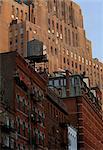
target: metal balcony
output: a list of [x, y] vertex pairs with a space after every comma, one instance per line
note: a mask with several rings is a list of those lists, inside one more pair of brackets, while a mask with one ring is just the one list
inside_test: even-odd
[[33, 145], [36, 149], [38, 146], [38, 141], [37, 136], [35, 136], [33, 137], [32, 135], [31, 139], [29, 136], [28, 145]]
[[1, 148], [4, 150], [15, 150], [15, 147], [8, 146], [4, 144], [1, 143]]
[[14, 77], [17, 85], [21, 88], [22, 88], [22, 91], [23, 89], [26, 93], [28, 91], [28, 87], [27, 86], [22, 79], [21, 81], [19, 75], [15, 75]]
[[0, 127], [1, 125], [1, 132], [10, 133], [11, 132], [15, 132], [15, 128], [9, 125], [7, 125], [3, 123], [1, 123]]
[[41, 102], [43, 99], [44, 98], [36, 94], [38, 93], [35, 92], [31, 92], [30, 95], [31, 99], [34, 99], [34, 102]]
[[31, 122], [35, 123], [33, 124], [42, 123], [42, 117], [34, 112], [31, 114]]
[[36, 123], [36, 117], [37, 119], [36, 115], [38, 114], [35, 113], [31, 113], [31, 122]]
[[10, 137], [8, 142], [8, 140], [4, 140], [2, 139], [0, 146], [3, 150], [15, 150], [16, 148], [16, 144], [15, 139], [12, 143], [11, 140], [11, 139]]
[[59, 123], [60, 127], [63, 128], [67, 128], [67, 123]]

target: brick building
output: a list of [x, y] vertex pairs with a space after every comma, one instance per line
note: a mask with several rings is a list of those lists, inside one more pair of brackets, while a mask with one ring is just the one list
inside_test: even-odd
[[[0, 38], [0, 52], [17, 51], [21, 56], [26, 57], [28, 49], [28, 42], [31, 42], [36, 39], [43, 42], [43, 49], [49, 60], [45, 67], [51, 74], [55, 71], [68, 69], [72, 74], [83, 74], [90, 79], [90, 83], [88, 82], [90, 86], [82, 86], [81, 82], [85, 85], [82, 80], [81, 76], [71, 76], [71, 80], [66, 80], [65, 75], [58, 77], [58, 80], [51, 82], [49, 88], [53, 88], [52, 89], [58, 96], [55, 95], [55, 99], [58, 99], [59, 95], [63, 98], [71, 95], [70, 100], [65, 100], [66, 103], [73, 103], [73, 113], [78, 113], [74, 108], [79, 105], [83, 105], [82, 117], [83, 123], [82, 125], [86, 124], [88, 131], [86, 131], [85, 126], [83, 126], [83, 133], [81, 130], [80, 132], [83, 136], [79, 135], [80, 139], [78, 143], [78, 147], [85, 148], [94, 147], [92, 141], [91, 143], [91, 138], [95, 139], [97, 149], [100, 149], [102, 145], [101, 134], [102, 133], [101, 112], [101, 102], [99, 96], [97, 100], [96, 89], [92, 89], [88, 90], [88, 88], [95, 87], [103, 88], [103, 64], [97, 59], [92, 59], [92, 51], [91, 42], [87, 39], [85, 30], [83, 24], [83, 18], [81, 9], [79, 5], [74, 2], [70, 0], [66, 1], [67, 0], [46, 0], [48, 1], [40, 0], [27, 0], [23, 1], [19, 0], [0, 0]], [[49, 136], [50, 133], [53, 138], [51, 130], [52, 126], [48, 126], [47, 132], [45, 131], [44, 122], [46, 119], [52, 122], [54, 116], [49, 117], [44, 109], [48, 103], [52, 104], [54, 108], [58, 110], [59, 113], [61, 110], [61, 114], [66, 115], [64, 108], [60, 109], [59, 104], [53, 102], [53, 93], [49, 91], [45, 94], [46, 83], [37, 73], [32, 70], [29, 63], [29, 69], [26, 62], [19, 55], [16, 59], [16, 54], [12, 53], [8, 53], [4, 60], [3, 56], [7, 54], [3, 53], [5, 54], [0, 54], [0, 65], [1, 72], [0, 75], [1, 88], [0, 94], [1, 92], [0, 98], [2, 102], [0, 103], [0, 107], [2, 114], [2, 121], [6, 121], [8, 125], [13, 124], [9, 128], [9, 132], [7, 132], [7, 128], [6, 126], [6, 132], [3, 132], [0, 141], [2, 142], [6, 140], [6, 145], [10, 147], [14, 145], [20, 149], [39, 147], [41, 149], [46, 146], [48, 148], [54, 147], [59, 148], [61, 143], [60, 136], [56, 137], [52, 139]], [[95, 131], [90, 130], [85, 120], [89, 118], [90, 115], [92, 121], [88, 120], [88, 124], [91, 122], [91, 126], [95, 128]], [[73, 123], [78, 121], [79, 116], [72, 116], [68, 119]], [[55, 123], [53, 122], [56, 126], [55, 130], [59, 131], [58, 129], [59, 123], [56, 119]], [[43, 107], [42, 101], [38, 102], [41, 97], [46, 100]], [[89, 141], [86, 138], [87, 132], [91, 132], [93, 133], [89, 133], [90, 138]], [[82, 88], [86, 87], [86, 91], [83, 92]], [[84, 112], [85, 108], [86, 110], [87, 112], [86, 117]], [[84, 143], [79, 145], [80, 141], [84, 141]], [[65, 138], [63, 143], [66, 147]], [[74, 80], [77, 81], [73, 87]], [[15, 93], [13, 98], [11, 93]], [[36, 93], [37, 98], [33, 98]], [[15, 126], [19, 130], [17, 131], [15, 130]], [[91, 114], [93, 114], [94, 118], [91, 117]], [[58, 142], [58, 147], [57, 146], [55, 142]], [[96, 135], [98, 131], [100, 135]], [[5, 131], [5, 130], [0, 130], [0, 132]], [[53, 144], [50, 144], [51, 139]], [[68, 104], [68, 111], [70, 109]], [[42, 64], [39, 65], [43, 68]], [[15, 80], [12, 80], [14, 76]], [[47, 96], [49, 92], [50, 96]], [[6, 120], [3, 116], [6, 116]], [[29, 131], [26, 131], [28, 127]], [[45, 140], [46, 136], [48, 138]], [[32, 100], [35, 99], [35, 102]], [[98, 120], [98, 123], [95, 121]], [[94, 125], [97, 124], [97, 127]], [[79, 85], [76, 83], [80, 83]], [[88, 106], [86, 108], [84, 106]], [[76, 128], [76, 124], [74, 124]]]
[[83, 78], [83, 76], [77, 75], [70, 75], [67, 73], [66, 75], [63, 71], [63, 73], [55, 74], [55, 77], [50, 77], [49, 86], [50, 88], [59, 90], [59, 94], [62, 99], [66, 105], [68, 110], [68, 120], [72, 126], [76, 128], [77, 130], [78, 136], [77, 140], [78, 144], [78, 149], [89, 150], [95, 149], [96, 150], [103, 149], [103, 120], [102, 116], [103, 114], [101, 104], [102, 94], [99, 88], [97, 87], [89, 89], [89, 82], [88, 78]]
[[48, 148], [48, 150], [67, 150], [68, 148], [68, 143], [67, 130], [67, 126], [66, 126], [68, 114], [67, 110], [64, 103], [63, 102], [58, 96], [57, 98], [57, 94], [56, 94], [50, 89], [48, 89], [47, 92], [48, 93], [47, 96], [47, 101], [45, 101], [45, 113], [47, 117], [46, 118], [46, 144]]
[[[9, 50], [9, 51], [16, 50], [25, 57], [27, 50], [27, 42], [32, 40], [37, 39], [43, 42], [47, 54], [49, 59], [48, 64], [46, 67], [49, 71], [51, 73], [60, 69], [69, 69], [73, 73], [81, 73], [85, 72], [90, 79], [90, 83], [93, 87], [97, 85], [103, 88], [103, 80], [102, 82], [103, 74], [102, 76], [103, 64], [99, 60], [95, 62], [92, 58], [92, 51], [91, 42], [87, 39], [85, 30], [83, 24], [83, 20], [82, 11], [79, 5], [74, 2], [70, 0], [66, 1], [58, 0], [54, 1], [50, 0], [45, 1], [41, 0], [35, 0], [37, 1], [31, 0], [32, 1], [25, 0], [27, 1], [13, 0], [10, 1], [6, 0], [1, 0], [0, 5], [0, 32], [1, 36], [0, 45], [0, 51], [4, 51]], [[25, 22], [23, 26], [18, 24], [23, 23], [21, 22]], [[11, 27], [14, 21], [15, 27]], [[17, 23], [17, 27], [16, 26]]]
[[[42, 150], [51, 148], [59, 149], [63, 147], [66, 150], [67, 148], [67, 133], [66, 128], [61, 128], [63, 127], [59, 126], [66, 122], [66, 118], [68, 114], [66, 109], [65, 107], [56, 94], [47, 88], [47, 81], [43, 79], [41, 75], [34, 71], [33, 67], [22, 58], [18, 53], [14, 52], [7, 52], [9, 53], [4, 53], [0, 54], [0, 61], [2, 65], [0, 65], [0, 73], [2, 80], [0, 80], [2, 88], [0, 88], [1, 91], [0, 96], [0, 146], [2, 150], [4, 149], [21, 150], [26, 150], [30, 149], [31, 150], [35, 149]], [[55, 136], [55, 139], [53, 135], [53, 134], [56, 132]]]
[[[5, 132], [6, 134], [1, 134], [0, 139], [1, 137], [1, 148], [4, 149], [8, 149], [8, 148], [21, 150], [22, 149], [43, 149], [45, 145], [45, 126], [44, 128], [45, 117], [44, 110], [43, 101], [45, 98], [44, 94], [45, 96], [46, 85], [45, 81], [26, 63], [24, 59], [19, 56], [16, 52], [9, 52], [11, 53], [6, 53], [0, 54], [2, 64], [1, 73], [3, 73], [3, 78], [5, 81], [5, 87], [1, 89], [4, 90], [4, 97], [1, 102], [4, 102], [4, 106], [0, 101], [0, 104], [2, 104], [1, 109], [5, 108], [3, 109], [4, 113], [0, 116], [4, 118], [4, 122], [2, 122], [0, 117], [1, 124], [1, 128], [0, 129], [1, 133], [3, 132], [2, 128], [5, 128]], [[11, 124], [14, 127], [13, 134], [9, 133], [12, 132]], [[13, 135], [14, 143], [11, 140], [11, 139]], [[9, 66], [7, 69], [7, 65]], [[9, 132], [6, 131], [8, 130]]]
[[81, 97], [73, 97], [65, 99], [64, 101], [67, 106], [72, 105], [72, 108], [68, 107], [69, 119], [70, 123], [76, 128], [77, 128], [78, 132], [78, 149], [89, 150], [95, 149], [96, 150], [102, 150], [103, 148], [103, 125], [102, 116], [95, 107], [94, 109], [93, 106], [94, 108], [93, 104], [90, 104], [89, 100], [90, 99], [84, 96], [79, 96]]
[[[31, 148], [32, 149], [44, 149], [45, 143], [44, 144], [45, 134], [45, 128], [44, 124], [45, 120], [45, 115], [44, 111], [43, 100], [45, 100], [45, 96], [46, 84], [43, 80], [38, 74], [28, 67], [28, 65], [24, 60], [19, 58], [19, 56], [18, 55], [16, 65], [17, 63], [17, 70], [15, 79], [16, 81], [16, 87], [15, 91], [16, 95], [16, 101], [15, 108], [17, 108], [16, 116], [18, 133], [19, 134], [18, 136], [17, 145], [27, 145], [27, 150], [29, 145]], [[23, 140], [23, 143], [20, 141]], [[19, 76], [16, 75], [19, 74]], [[24, 140], [23, 138], [24, 136]]]

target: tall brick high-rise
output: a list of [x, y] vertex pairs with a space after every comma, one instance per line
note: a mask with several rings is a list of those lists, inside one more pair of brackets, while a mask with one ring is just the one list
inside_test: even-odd
[[92, 59], [92, 51], [91, 42], [87, 39], [85, 30], [83, 24], [83, 18], [81, 9], [79, 5], [74, 2], [70, 0], [24, 0], [24, 2], [20, 0], [0, 0], [0, 37], [2, 37], [0, 40], [0, 51], [5, 51], [9, 50], [10, 51], [15, 50], [25, 57], [27, 54], [27, 42], [32, 40], [37, 39], [43, 42], [44, 48], [48, 57], [48, 65], [45, 67], [49, 69], [49, 73], [62, 69], [66, 69], [70, 70], [73, 74], [77, 73], [81, 73], [85, 72], [85, 76], [89, 76], [91, 86], [99, 86], [103, 90], [103, 64], [97, 59]]

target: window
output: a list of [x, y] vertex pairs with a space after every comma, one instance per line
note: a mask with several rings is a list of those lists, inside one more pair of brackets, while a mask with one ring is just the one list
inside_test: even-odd
[[23, 150], [25, 150], [25, 146], [23, 144]]
[[82, 56], [82, 63], [84, 63], [84, 58]]
[[54, 33], [54, 28], [55, 30], [54, 25], [54, 20], [52, 20], [52, 33]]
[[58, 7], [59, 3], [58, 5], [58, 0], [56, 0], [56, 4], [55, 2], [56, 8], [56, 16], [58, 19]]
[[74, 67], [74, 62], [72, 60], [72, 67]]
[[20, 34], [23, 34], [24, 32], [24, 30], [22, 26], [20, 29]]
[[53, 55], [53, 47], [51, 45], [51, 52]]
[[73, 46], [75, 46], [75, 41], [74, 32], [72, 32], [72, 36]]
[[14, 15], [15, 10], [13, 4], [12, 7], [12, 15]]
[[64, 56], [64, 63], [66, 63], [66, 60]]
[[93, 65], [95, 69], [95, 64], [93, 64]]
[[96, 66], [97, 70], [99, 67], [97, 64]]
[[50, 19], [48, 19], [48, 28], [50, 31]]
[[62, 25], [60, 25], [60, 31], [62, 34]]
[[38, 131], [38, 141], [40, 145], [41, 143], [40, 131]]
[[50, 25], [50, 18], [48, 18], [48, 25]]
[[75, 61], [77, 58], [77, 54], [74, 54]]
[[79, 63], [81, 61], [81, 57], [79, 55]]
[[17, 7], [16, 9], [16, 19], [18, 19], [19, 13], [19, 11]]
[[21, 9], [21, 21], [23, 21], [23, 11]]
[[35, 23], [35, 16], [34, 18], [34, 25]]
[[48, 1], [48, 10], [49, 14], [52, 9], [52, 1]]
[[42, 119], [43, 127], [45, 124], [45, 117], [43, 112], [42, 114]]
[[28, 136], [30, 139], [30, 132], [31, 134], [30, 126], [29, 124], [28, 127]]
[[25, 100], [24, 98], [22, 103], [23, 107], [23, 112], [25, 112], [25, 107], [26, 109], [25, 104]]
[[89, 65], [91, 66], [91, 61], [89, 61]]
[[56, 25], [56, 26], [58, 32], [58, 22]]
[[79, 69], [81, 70], [81, 65], [79, 65]]
[[75, 68], [77, 68], [77, 63], [75, 63]]
[[20, 150], [20, 144], [18, 144], [18, 150]]
[[25, 20], [29, 19], [28, 18], [27, 13], [25, 13]]
[[67, 59], [67, 63], [69, 66], [69, 59]]
[[22, 40], [24, 38], [24, 34], [22, 32], [21, 36]]
[[15, 39], [15, 43], [18, 43], [18, 41], [19, 40]]
[[10, 41], [10, 45], [12, 45], [12, 41]]
[[62, 87], [63, 85], [63, 79], [59, 80], [62, 82], [60, 83]]
[[0, 6], [0, 15], [1, 13], [1, 4]]
[[21, 39], [21, 48], [23, 48], [24, 41], [25, 40]]
[[71, 51], [71, 58], [73, 58], [73, 53]]
[[78, 46], [78, 34], [76, 32], [76, 46]]
[[41, 118], [39, 110], [38, 113], [38, 122], [41, 123]]
[[59, 80], [54, 80], [54, 86], [57, 87], [59, 86]]
[[10, 120], [8, 116], [6, 116], [5, 119], [5, 126], [6, 124], [9, 128], [10, 124]]
[[86, 58], [86, 65], [88, 65], [88, 60]]
[[67, 44], [67, 29], [65, 27], [65, 41]]
[[19, 110], [20, 108], [20, 96], [18, 95], [16, 95], [17, 105], [19, 106], [17, 106]]
[[54, 0], [54, 3], [56, 3], [56, 0]]
[[64, 86], [66, 86], [66, 79], [64, 79]]
[[53, 84], [52, 80], [49, 80], [49, 86], [52, 86]]
[[44, 146], [44, 140], [45, 136], [46, 135], [42, 134], [42, 142]]
[[17, 123], [17, 131], [19, 135], [20, 133], [20, 118], [18, 116]]
[[62, 11], [60, 12], [62, 12], [62, 16], [64, 16], [64, 1], [61, 1], [61, 7]]
[[24, 137], [25, 135], [25, 123], [24, 121], [22, 126], [23, 132]]
[[57, 48], [55, 48], [55, 53], [57, 56]]
[[50, 114], [50, 106], [48, 102], [48, 111]]
[[51, 117], [52, 115], [52, 111], [53, 113], [52, 108], [52, 104], [51, 107]]
[[68, 30], [68, 33], [69, 45], [71, 45], [71, 41], [70, 30]]

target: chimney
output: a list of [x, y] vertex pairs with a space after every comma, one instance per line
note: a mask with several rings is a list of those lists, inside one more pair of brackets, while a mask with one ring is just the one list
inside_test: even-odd
[[66, 70], [66, 95], [69, 96], [70, 92], [69, 94], [70, 88], [70, 84], [69, 80], [70, 72], [69, 70]]

